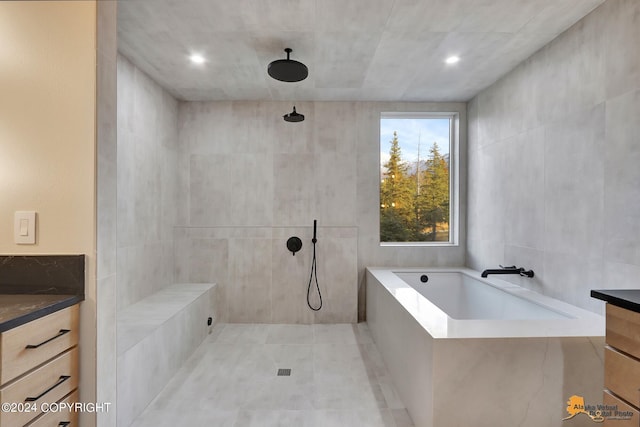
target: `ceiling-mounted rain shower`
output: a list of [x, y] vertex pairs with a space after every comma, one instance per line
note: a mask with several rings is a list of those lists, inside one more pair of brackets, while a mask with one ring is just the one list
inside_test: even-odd
[[[285, 82], [298, 82], [307, 78], [308, 74], [308, 69], [306, 65], [298, 61], [290, 59], [291, 48], [287, 48], [283, 50], [287, 53], [287, 58], [273, 61], [268, 66], [268, 74], [274, 79]], [[284, 115], [283, 117], [286, 122], [304, 122], [305, 116], [296, 112], [295, 105], [292, 112]]]
[[268, 74], [274, 79], [285, 82], [297, 82], [306, 79], [308, 75], [308, 69], [306, 65], [298, 61], [293, 60], [289, 58], [292, 49], [287, 48], [283, 50], [287, 53], [287, 58], [273, 61], [268, 66]]
[[297, 113], [296, 110], [295, 105], [292, 112], [284, 115], [283, 117], [285, 121], [290, 122], [299, 122], [304, 121], [305, 116], [302, 114]]

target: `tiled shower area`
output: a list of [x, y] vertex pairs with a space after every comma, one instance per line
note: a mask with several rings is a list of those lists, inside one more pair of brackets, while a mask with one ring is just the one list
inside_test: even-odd
[[[122, 309], [170, 284], [192, 282], [218, 284], [219, 320], [227, 322], [284, 323], [350, 323], [358, 321], [358, 293], [362, 287], [362, 268], [366, 265], [389, 263], [408, 266], [425, 261], [435, 265], [461, 264], [464, 252], [462, 247], [431, 248], [418, 252], [405, 247], [389, 252], [375, 243], [378, 238], [378, 168], [378, 123], [380, 112], [408, 109], [407, 103], [343, 102], [299, 102], [296, 106], [309, 120], [292, 126], [275, 113], [290, 107], [284, 102], [179, 102], [122, 55], [118, 55], [118, 310]], [[306, 293], [311, 265], [313, 221], [318, 220], [318, 276], [324, 304], [322, 311], [313, 312], [307, 308]], [[410, 109], [459, 112], [461, 124], [465, 119], [465, 103], [410, 103]], [[293, 257], [284, 244], [290, 236], [300, 236], [304, 247]]]
[[[282, 382], [292, 396], [265, 409], [300, 411], [288, 415], [313, 420], [348, 420], [360, 417], [360, 412], [345, 411], [345, 395], [370, 396], [367, 406], [382, 410], [372, 422], [392, 426], [398, 401], [387, 402], [379, 389], [392, 387], [386, 374], [381, 384], [368, 359], [377, 357], [367, 332], [354, 325], [364, 316], [364, 306], [357, 305], [364, 292], [363, 266], [373, 264], [415, 265], [429, 259], [432, 265], [461, 264], [463, 251], [462, 247], [427, 248], [419, 254], [406, 247], [389, 252], [378, 246], [377, 194], [379, 145], [377, 127], [381, 111], [406, 111], [406, 103], [344, 102], [300, 102], [295, 105], [310, 120], [292, 125], [273, 113], [289, 108], [288, 103], [251, 101], [183, 102], [174, 98], [125, 57], [118, 54], [117, 225], [117, 315], [118, 425], [128, 425], [148, 406], [173, 374], [178, 382], [194, 374], [181, 370], [185, 363], [197, 370], [214, 364], [228, 383], [232, 372], [243, 377], [231, 364], [240, 354], [271, 351], [274, 333], [285, 331], [285, 344], [307, 356], [290, 378], [269, 380]], [[313, 250], [313, 220], [317, 220], [317, 275], [323, 306], [318, 312], [306, 305]], [[228, 360], [218, 361], [217, 351], [231, 351], [227, 338], [233, 330], [245, 335], [255, 330], [258, 335], [252, 347], [234, 351]], [[457, 112], [461, 122], [465, 119], [465, 103], [412, 103], [410, 109]], [[198, 360], [188, 359], [190, 351], [182, 351], [208, 334], [207, 317], [211, 317], [215, 333], [208, 337]], [[336, 357], [336, 369], [354, 370], [359, 376], [354, 384], [348, 376], [338, 382], [333, 367], [322, 368], [324, 357]], [[234, 406], [230, 418], [242, 420], [264, 406], [250, 403]], [[275, 372], [275, 362], [267, 356], [268, 372], [260, 365], [247, 371], [262, 382]], [[294, 235], [302, 239], [302, 249], [294, 255], [286, 248], [286, 240]], [[350, 347], [343, 347], [344, 341], [324, 342], [322, 324], [328, 333], [346, 336]], [[246, 398], [248, 390], [232, 388], [228, 392], [240, 399]], [[310, 301], [315, 307], [320, 302], [313, 283]], [[203, 315], [202, 301], [211, 301], [210, 314]], [[300, 402], [300, 392], [314, 390], [305, 402]], [[177, 333], [186, 344], [173, 345]], [[137, 311], [151, 313], [150, 318], [135, 316]], [[242, 364], [255, 364], [257, 359], [252, 356]], [[330, 394], [344, 395], [340, 400]]]
[[[398, 396], [365, 323], [356, 324], [306, 325], [231, 324], [219, 325], [155, 400], [131, 426], [136, 427], [168, 427], [178, 425], [232, 427], [298, 426], [303, 427], [413, 427], [412, 421]], [[291, 369], [289, 376], [278, 376], [278, 369]]]

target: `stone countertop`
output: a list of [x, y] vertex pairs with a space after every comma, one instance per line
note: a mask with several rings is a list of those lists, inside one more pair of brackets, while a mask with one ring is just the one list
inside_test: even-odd
[[71, 306], [81, 301], [85, 298], [80, 295], [48, 295], [18, 294], [0, 294], [0, 332], [6, 331], [52, 313]]
[[640, 313], [640, 289], [606, 289], [602, 290], [591, 290], [591, 297], [605, 301], [613, 305], [629, 310]]
[[84, 295], [85, 279], [85, 255], [0, 255], [0, 295], [11, 294], [29, 294], [40, 295], [44, 294], [59, 295]]

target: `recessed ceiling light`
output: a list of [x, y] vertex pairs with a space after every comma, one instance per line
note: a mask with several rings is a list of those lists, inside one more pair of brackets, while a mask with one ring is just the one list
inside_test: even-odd
[[460, 61], [460, 59], [459, 57], [454, 55], [455, 56], [451, 56], [447, 58], [446, 57], [445, 63], [450, 64], [454, 64]]
[[202, 55], [194, 53], [195, 54], [191, 54], [189, 58], [193, 64], [202, 64], [205, 62], [205, 58]]

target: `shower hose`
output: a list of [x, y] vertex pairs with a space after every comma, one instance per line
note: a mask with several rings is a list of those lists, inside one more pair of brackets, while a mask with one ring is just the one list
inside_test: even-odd
[[[307, 296], [307, 303], [310, 309], [314, 311], [319, 311], [322, 307], [322, 297], [318, 283], [317, 272], [316, 244], [317, 242], [316, 234], [316, 230], [317, 220], [314, 220], [314, 230], [312, 242], [313, 244], [313, 256], [310, 277], [308, 285]], [[319, 299], [319, 306], [315, 307], [310, 303], [311, 287], [315, 277], [315, 285], [318, 293]]]

